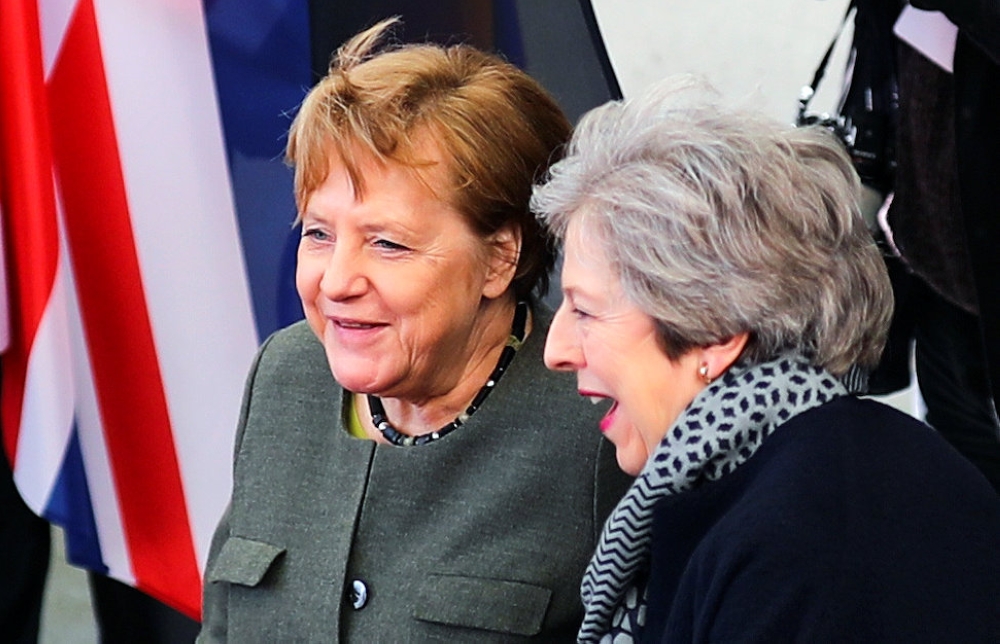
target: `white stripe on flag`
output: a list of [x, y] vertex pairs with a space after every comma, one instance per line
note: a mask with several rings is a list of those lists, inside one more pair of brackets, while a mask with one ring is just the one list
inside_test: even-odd
[[44, 77], [48, 78], [54, 65], [71, 18], [79, 0], [38, 0], [40, 26], [41, 30], [42, 49]]
[[60, 262], [46, 308], [38, 327], [27, 367], [24, 401], [16, 454], [14, 478], [25, 502], [32, 510], [41, 515], [45, 509], [61, 468], [73, 422], [74, 383], [67, 359], [71, 352], [67, 305], [67, 290], [64, 252], [62, 248]]
[[204, 565], [211, 536], [228, 499], [231, 482], [232, 445], [244, 378], [253, 356], [257, 341], [227, 169], [201, 0], [96, 0], [95, 5], [138, 255], [190, 516], [200, 571]]

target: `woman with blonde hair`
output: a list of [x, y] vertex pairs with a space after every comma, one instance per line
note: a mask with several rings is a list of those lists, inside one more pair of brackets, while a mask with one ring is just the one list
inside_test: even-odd
[[567, 119], [538, 83], [509, 63], [467, 46], [399, 45], [380, 48], [392, 19], [358, 35], [340, 49], [328, 74], [307, 96], [291, 127], [286, 155], [293, 166], [301, 234], [296, 281], [307, 320], [278, 332], [265, 342], [250, 373], [236, 442], [233, 497], [213, 542], [207, 566], [202, 641], [271, 642], [294, 641], [572, 641], [583, 617], [576, 587], [607, 514], [628, 484], [605, 440], [582, 429], [602, 412], [572, 393], [570, 376], [546, 371], [541, 356], [551, 313], [537, 301], [553, 262], [552, 245], [528, 207], [533, 180], [545, 171], [569, 136]]
[[606, 104], [582, 118], [567, 153], [533, 195], [533, 208], [564, 243], [563, 300], [550, 329], [544, 358], [551, 369], [576, 373], [579, 394], [613, 401], [599, 428], [615, 444], [621, 469], [638, 477], [610, 517], [581, 584], [586, 613], [579, 640], [586, 642], [750, 642], [999, 641], [1000, 624], [1000, 502], [983, 476], [928, 427], [909, 416], [852, 392], [880, 356], [893, 304], [886, 269], [858, 211], [859, 181], [843, 148], [828, 132], [780, 126], [751, 111], [727, 106], [699, 83], [683, 77], [666, 82], [636, 100]]

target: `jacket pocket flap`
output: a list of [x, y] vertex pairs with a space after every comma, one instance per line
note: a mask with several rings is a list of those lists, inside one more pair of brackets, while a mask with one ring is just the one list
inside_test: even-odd
[[230, 536], [223, 545], [214, 563], [207, 572], [206, 579], [210, 582], [225, 582], [252, 587], [258, 585], [280, 555], [285, 552], [284, 548], [246, 538]]
[[419, 590], [414, 617], [419, 620], [525, 636], [539, 634], [551, 597], [551, 589], [521, 582], [450, 575], [431, 574]]

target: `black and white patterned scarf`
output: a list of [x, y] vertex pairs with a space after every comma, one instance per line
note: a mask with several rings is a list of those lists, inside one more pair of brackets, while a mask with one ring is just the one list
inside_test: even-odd
[[703, 390], [674, 423], [636, 480], [608, 518], [598, 545], [584, 576], [581, 589], [585, 615], [578, 637], [579, 642], [609, 642], [627, 644], [637, 637], [646, 620], [645, 584], [641, 581], [649, 556], [654, 506], [659, 499], [691, 489], [702, 482], [717, 480], [749, 459], [768, 435], [792, 417], [848, 393], [843, 384], [823, 369], [812, 366], [806, 359], [798, 356], [785, 356], [774, 361], [750, 367], [735, 366]]

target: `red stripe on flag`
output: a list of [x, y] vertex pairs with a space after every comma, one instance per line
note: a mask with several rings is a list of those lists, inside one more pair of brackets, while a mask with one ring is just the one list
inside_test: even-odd
[[49, 84], [57, 169], [84, 327], [111, 464], [118, 492], [125, 534], [138, 587], [197, 618], [200, 613], [200, 581], [185, 500], [134, 241], [94, 9], [92, 0], [81, 0], [71, 22]]
[[3, 431], [3, 446], [13, 465], [21, 420], [28, 356], [54, 284], [58, 259], [58, 231], [52, 175], [52, 162], [38, 16], [35, 0], [5, 0], [0, 15], [0, 171], [0, 199], [3, 213], [9, 281], [9, 308], [11, 319], [11, 346], [3, 357], [2, 395], [0, 399], [0, 419]]

